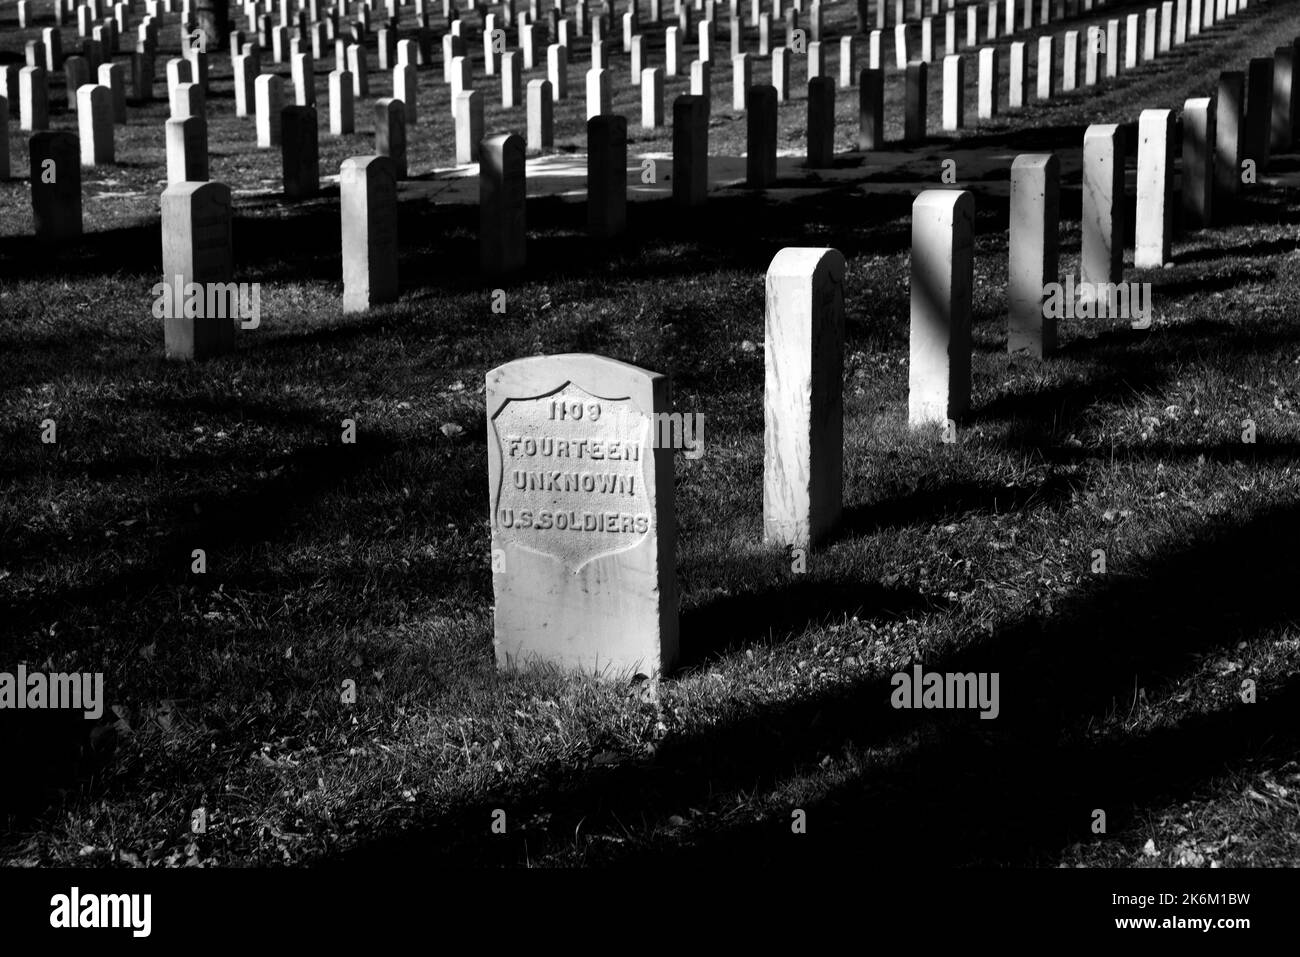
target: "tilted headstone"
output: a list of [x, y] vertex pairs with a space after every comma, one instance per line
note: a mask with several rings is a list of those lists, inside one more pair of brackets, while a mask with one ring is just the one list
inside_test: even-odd
[[765, 338], [763, 533], [765, 543], [802, 548], [821, 544], [834, 528], [842, 513], [843, 449], [844, 258], [838, 250], [826, 248], [785, 248], [775, 256], [766, 273]]
[[667, 377], [593, 354], [524, 358], [491, 370], [486, 378], [488, 451], [494, 595], [494, 642], [497, 664], [504, 669], [539, 663], [623, 678], [637, 672], [652, 677], [672, 668], [678, 644], [672, 449], [655, 440], [657, 424], [671, 412], [670, 386]]
[[913, 203], [910, 278], [910, 325], [908, 423], [912, 428], [959, 421], [969, 409], [970, 397], [971, 338], [970, 329], [973, 274], [973, 241], [974, 197], [969, 191], [933, 189], [922, 192]]
[[341, 164], [339, 177], [342, 232], [343, 312], [365, 311], [376, 305], [395, 301], [398, 293], [398, 276], [396, 172], [391, 159], [385, 156], [350, 157]]

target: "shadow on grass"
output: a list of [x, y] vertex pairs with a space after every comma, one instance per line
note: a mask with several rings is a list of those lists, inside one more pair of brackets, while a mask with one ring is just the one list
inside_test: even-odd
[[[1065, 845], [1088, 837], [1092, 809], [1105, 809], [1111, 834], [1136, 821], [1139, 808], [1187, 799], [1218, 774], [1246, 771], [1254, 759], [1292, 757], [1300, 740], [1300, 726], [1291, 718], [1300, 703], [1296, 682], [1261, 689], [1260, 705], [1239, 704], [1235, 684], [1197, 691], [1207, 708], [1171, 726], [1135, 732], [1118, 740], [1090, 738], [1089, 727], [1109, 713], [1129, 710], [1138, 687], [1153, 696], [1176, 685], [1200, 657], [1294, 619], [1293, 583], [1300, 570], [1300, 556], [1285, 544], [1300, 534], [1300, 508], [1268, 510], [1244, 523], [1211, 525], [1197, 543], [1164, 553], [1145, 566], [1125, 569], [1061, 604], [1051, 616], [1013, 619], [992, 637], [922, 662], [928, 671], [999, 673], [1000, 716], [985, 722], [972, 713], [899, 711], [890, 708], [890, 681], [883, 673], [834, 690], [774, 705], [738, 706], [735, 718], [662, 743], [653, 758], [610, 768], [559, 769], [524, 793], [492, 793], [480, 804], [460, 806], [418, 828], [342, 854], [335, 864], [395, 865], [409, 860], [463, 864], [521, 864], [529, 855], [572, 850], [578, 832], [606, 837], [576, 851], [590, 862], [730, 864], [809, 856], [824, 861], [881, 860], [932, 866], [1049, 864]], [[720, 806], [737, 810], [697, 830], [665, 834], [667, 817]], [[798, 794], [797, 785], [828, 758], [843, 760], [837, 782], [826, 791]], [[535, 821], [500, 837], [488, 833], [492, 807], [506, 807], [513, 822]], [[793, 805], [808, 812], [809, 838], [792, 841], [789, 823]], [[796, 786], [788, 804], [756, 805], [751, 795]]]

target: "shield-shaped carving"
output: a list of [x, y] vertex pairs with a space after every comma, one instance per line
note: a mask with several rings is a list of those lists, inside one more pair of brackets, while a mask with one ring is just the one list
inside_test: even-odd
[[653, 474], [652, 420], [628, 398], [597, 397], [568, 381], [558, 390], [539, 396], [507, 399], [492, 419], [492, 429], [501, 464], [497, 488], [493, 489], [492, 518], [495, 540], [552, 557], [575, 574], [593, 560], [633, 548], [648, 536], [653, 514], [648, 482]]

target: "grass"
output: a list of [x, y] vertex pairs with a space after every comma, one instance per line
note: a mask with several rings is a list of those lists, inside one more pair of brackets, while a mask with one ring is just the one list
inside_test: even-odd
[[[139, 108], [118, 135], [120, 165], [86, 172], [86, 238], [54, 252], [33, 249], [25, 182], [0, 183], [0, 668], [104, 672], [112, 709], [100, 723], [24, 711], [0, 720], [0, 743], [20, 773], [4, 777], [0, 861], [10, 864], [256, 865], [399, 860], [547, 865], [881, 858], [927, 865], [1256, 866], [1296, 864], [1300, 642], [1293, 601], [1297, 532], [1297, 203], [1282, 179], [1249, 190], [1230, 226], [1181, 235], [1172, 268], [1127, 275], [1154, 284], [1155, 326], [1144, 334], [1107, 321], [1063, 325], [1061, 354], [1043, 364], [1005, 356], [1005, 171], [976, 182], [973, 412], [953, 446], [906, 429], [909, 207], [916, 182], [869, 193], [855, 181], [757, 196], [726, 189], [689, 217], [656, 202], [634, 204], [625, 241], [595, 245], [585, 237], [582, 206], [547, 197], [529, 201], [529, 266], [497, 316], [475, 274], [475, 209], [410, 198], [400, 208], [402, 300], [363, 317], [341, 314], [336, 199], [284, 205], [274, 191], [279, 159], [252, 149], [252, 124], [230, 115], [228, 66], [218, 57], [211, 115], [212, 176], [236, 190], [236, 278], [263, 283], [263, 328], [242, 335], [238, 354], [192, 367], [165, 363], [150, 291], [160, 272], [157, 202], [162, 183], [162, 106]], [[706, 455], [676, 460], [683, 669], [662, 682], [612, 683], [547, 673], [504, 676], [494, 672], [483, 390], [485, 371], [514, 357], [590, 350], [672, 375], [676, 408], [706, 415]], [[841, 533], [796, 576], [786, 554], [761, 546], [763, 270], [786, 245], [834, 245], [846, 254], [845, 515]], [[1014, 153], [1053, 146], [1075, 156], [1087, 122], [1131, 122], [1144, 105], [1174, 106], [1293, 34], [1289, 5], [1261, 3], [1230, 24], [1104, 89], [1033, 107], [961, 134], [955, 148]], [[890, 709], [890, 676], [917, 660], [929, 669], [1000, 672], [1000, 718]], [[414, 173], [451, 159], [443, 120], [412, 135]], [[1062, 273], [1077, 268], [1078, 175], [1063, 189]], [[709, 131], [715, 155], [742, 149], [744, 118], [718, 108]], [[322, 168], [369, 149], [366, 133], [340, 142], [322, 136]], [[581, 144], [579, 103], [557, 110], [560, 150]], [[802, 107], [782, 109], [784, 146], [801, 148]], [[422, 71], [430, 115], [445, 115], [445, 89]], [[635, 133], [633, 152], [669, 150], [666, 133]], [[850, 145], [853, 97], [840, 97], [840, 149]], [[618, 84], [615, 109], [637, 116], [637, 99]], [[808, 812], [808, 836], [790, 835], [792, 809]], [[356, 445], [340, 442], [343, 418], [359, 423]], [[844, 5], [828, 12], [828, 36], [847, 22]], [[1258, 703], [1240, 702], [1242, 678], [1257, 682]], [[939, 139], [917, 152], [919, 165], [950, 146]], [[506, 811], [506, 836], [490, 833], [494, 809]], [[58, 443], [40, 442], [43, 420], [57, 422]], [[1094, 548], [1106, 549], [1107, 574], [1092, 574]], [[191, 573], [193, 549], [206, 551], [207, 574]], [[1096, 808], [1107, 812], [1107, 834], [1090, 832]], [[339, 700], [346, 679], [359, 688], [355, 706]], [[206, 833], [190, 832], [194, 809], [204, 808]], [[1256, 444], [1240, 441], [1245, 418], [1257, 427]]]

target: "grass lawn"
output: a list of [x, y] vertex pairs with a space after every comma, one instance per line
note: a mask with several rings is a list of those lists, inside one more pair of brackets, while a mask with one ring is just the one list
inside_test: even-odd
[[[1129, 279], [1153, 283], [1155, 320], [1149, 331], [1098, 319], [1062, 323], [1060, 354], [1045, 363], [1006, 356], [1006, 183], [1012, 157], [1055, 148], [1075, 163], [1088, 122], [1135, 123], [1139, 110], [1211, 94], [1220, 69], [1240, 69], [1300, 32], [1294, 4], [1253, 2], [1249, 11], [1119, 81], [1001, 117], [913, 151], [935, 175], [882, 179], [868, 156], [841, 157], [862, 176], [713, 193], [702, 211], [673, 211], [663, 200], [629, 209], [629, 235], [596, 244], [585, 236], [585, 207], [550, 195], [528, 203], [529, 265], [496, 315], [477, 275], [477, 210], [419, 193], [453, 153], [446, 90], [438, 67], [420, 73], [422, 122], [410, 131], [412, 172], [399, 213], [401, 301], [363, 316], [342, 314], [337, 193], [286, 205], [278, 196], [279, 152], [256, 150], [252, 120], [234, 118], [228, 59], [216, 56], [210, 101], [211, 176], [234, 190], [236, 280], [262, 283], [262, 328], [241, 334], [238, 353], [198, 366], [164, 360], [151, 288], [161, 277], [158, 197], [164, 185], [162, 103], [136, 107], [117, 133], [118, 165], [84, 171], [84, 240], [44, 251], [33, 240], [25, 179], [0, 183], [0, 669], [104, 672], [110, 709], [99, 722], [35, 711], [0, 716], [0, 864], [287, 865], [327, 860], [566, 865], [653, 861], [901, 860], [920, 865], [1267, 866], [1300, 864], [1300, 206], [1293, 185], [1300, 160], [1282, 155], [1232, 209], [1233, 223], [1179, 235], [1173, 265]], [[676, 459], [683, 667], [662, 682], [603, 682], [558, 674], [497, 675], [493, 655], [484, 376], [494, 366], [527, 355], [592, 351], [671, 375], [676, 409], [704, 413], [705, 456]], [[842, 531], [796, 575], [786, 553], [762, 546], [763, 272], [783, 246], [835, 246], [846, 255], [845, 509]], [[950, 445], [907, 429], [909, 209], [917, 190], [938, 185], [939, 160], [949, 146], [994, 157], [990, 174], [958, 184], [976, 193], [973, 412]], [[890, 707], [890, 677], [915, 661], [932, 670], [1000, 673], [1000, 717]], [[714, 155], [744, 151], [745, 119], [730, 106], [730, 70], [716, 75], [710, 137]], [[640, 131], [639, 91], [615, 83], [634, 153], [671, 151], [668, 130]], [[1062, 274], [1078, 271], [1080, 178], [1062, 183]], [[370, 111], [358, 103], [358, 135], [321, 139], [322, 171], [372, 149]], [[581, 150], [581, 96], [556, 107], [557, 150]], [[802, 151], [803, 93], [781, 111], [782, 150]], [[523, 129], [489, 78], [487, 130]], [[851, 149], [857, 91], [839, 91], [839, 150]], [[33, 34], [0, 9], [0, 48], [11, 55]], [[891, 69], [888, 136], [901, 134], [901, 80]], [[827, 5], [828, 45], [851, 23], [851, 5]], [[11, 122], [12, 164], [26, 177], [26, 139]], [[809, 833], [791, 834], [791, 811], [805, 810]], [[178, 39], [169, 21], [158, 74]], [[585, 39], [570, 77], [580, 95]], [[355, 419], [356, 444], [343, 444], [343, 419]], [[505, 811], [506, 835], [492, 834], [493, 810]], [[938, 127], [938, 80], [932, 81], [931, 130]], [[193, 574], [192, 551], [206, 552], [206, 574]], [[357, 683], [356, 704], [340, 701], [345, 680]], [[1258, 701], [1241, 700], [1243, 680], [1255, 683]], [[651, 41], [651, 65], [662, 63], [662, 40]]]

